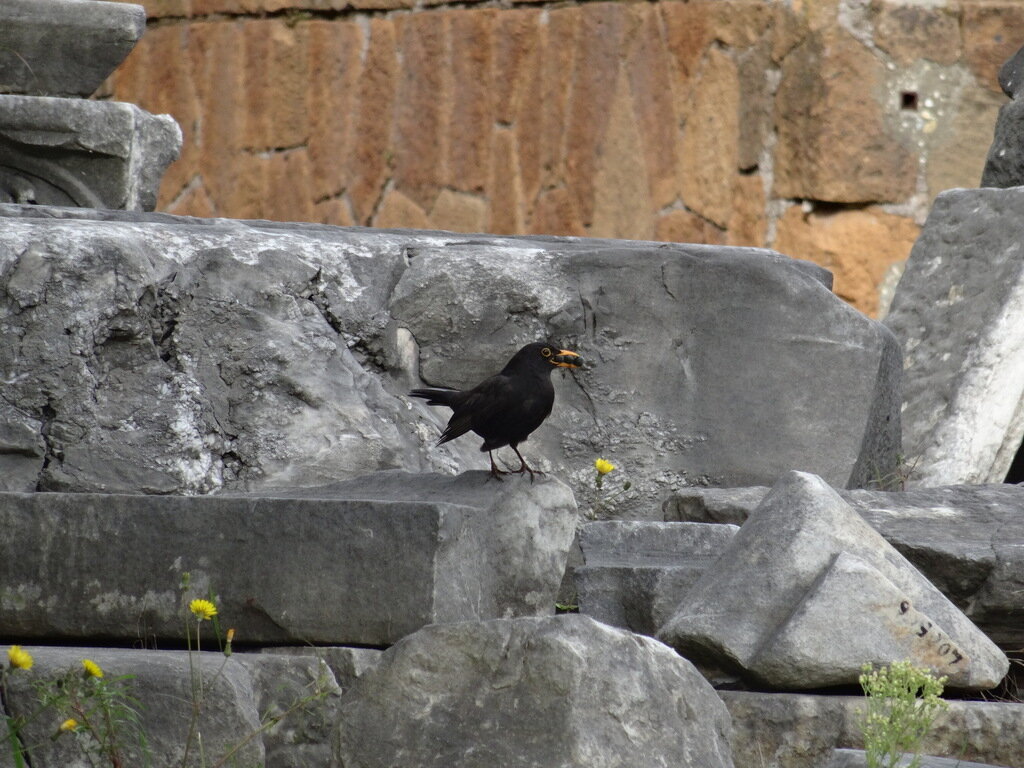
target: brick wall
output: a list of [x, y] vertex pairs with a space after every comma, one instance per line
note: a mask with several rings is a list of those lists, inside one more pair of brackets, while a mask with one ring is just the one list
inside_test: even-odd
[[145, 0], [151, 23], [144, 38], [108, 84], [110, 96], [175, 116], [185, 133], [185, 149], [164, 180], [159, 207], [172, 213], [503, 233], [542, 233], [761, 245], [817, 261], [836, 272], [836, 292], [870, 315], [878, 309], [878, 286], [891, 265], [906, 257], [934, 195], [945, 187], [977, 185], [1002, 97], [995, 79], [1000, 64], [1024, 42], [1024, 4], [1016, 0], [924, 3], [905, 0], [720, 0], [459, 5], [401, 0]]

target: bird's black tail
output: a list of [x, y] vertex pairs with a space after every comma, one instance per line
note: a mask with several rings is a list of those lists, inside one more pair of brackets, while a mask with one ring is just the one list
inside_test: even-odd
[[429, 406], [438, 405], [453, 407], [453, 400], [460, 394], [460, 390], [445, 388], [422, 388], [411, 390], [409, 394], [414, 397], [426, 399]]

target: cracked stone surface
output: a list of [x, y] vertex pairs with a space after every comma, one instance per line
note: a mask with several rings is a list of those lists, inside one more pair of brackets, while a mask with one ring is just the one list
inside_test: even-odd
[[733, 768], [729, 745], [730, 722], [724, 704], [693, 666], [661, 643], [576, 615], [474, 622], [427, 627], [385, 651], [376, 667], [364, 674], [343, 698], [336, 754], [342, 765], [366, 768], [392, 766], [487, 768], [494, 766], [587, 766], [594, 768], [628, 765], [643, 768], [675, 765]]
[[[793, 465], [815, 471], [839, 487], [860, 485], [894, 463], [899, 440], [899, 350], [888, 330], [853, 310], [828, 290], [829, 274], [813, 265], [759, 249], [556, 238], [469, 237], [439, 232], [396, 231], [0, 205], [0, 327], [10, 343], [0, 348], [0, 376], [6, 383], [0, 409], [0, 462], [9, 469], [0, 479], [6, 490], [123, 491], [195, 493], [323, 484], [381, 469], [456, 471], [487, 466], [473, 436], [434, 449], [433, 444], [449, 414], [406, 398], [407, 389], [422, 383], [468, 386], [499, 370], [513, 351], [526, 342], [549, 336], [581, 352], [594, 366], [556, 379], [555, 413], [523, 447], [528, 459], [566, 479], [596, 517], [653, 517], [664, 491], [684, 484], [765, 484]], [[605, 487], [630, 479], [634, 488], [611, 501], [595, 493], [592, 462], [599, 454], [621, 466]]]
[[[1024, 647], [1024, 525], [1020, 509], [1024, 508], [1024, 486], [997, 484], [993, 485], [916, 488], [901, 492], [862, 490], [838, 491], [842, 498], [1000, 646], [1007, 650]], [[683, 489], [664, 501], [663, 511], [666, 521], [742, 524], [770, 490], [766, 487], [726, 489]]]
[[[900, 351], [890, 334], [838, 300], [823, 284], [821, 271], [769, 251], [755, 249], [562, 239], [546, 241], [481, 241], [410, 250], [411, 262], [396, 286], [389, 308], [397, 324], [410, 330], [420, 349], [420, 376], [430, 384], [465, 387], [488, 373], [489, 349], [513, 348], [542, 334], [569, 341], [593, 366], [556, 381], [557, 401], [550, 424], [526, 445], [527, 454], [548, 457], [550, 469], [569, 473], [578, 496], [600, 517], [644, 517], [669, 488], [689, 484], [738, 485], [757, 475], [770, 481], [791, 467], [812, 467], [839, 487], [864, 485], [878, 466], [892, 466], [899, 441], [898, 387]], [[610, 458], [635, 485], [608, 510], [593, 486], [593, 458]]]
[[208, 493], [226, 487], [242, 489], [260, 485], [315, 485], [383, 468], [426, 469], [414, 431], [399, 428], [407, 407], [356, 359], [355, 342], [383, 324], [384, 301], [402, 263], [401, 244], [382, 236], [374, 247], [280, 230], [266, 231], [228, 222], [157, 221], [129, 223], [67, 219], [5, 218], [5, 241], [0, 251], [4, 287], [2, 331], [11, 342], [0, 351], [0, 366], [5, 384], [0, 420], [17, 440], [3, 455], [13, 471], [2, 479], [7, 490], [138, 491], [153, 493]]

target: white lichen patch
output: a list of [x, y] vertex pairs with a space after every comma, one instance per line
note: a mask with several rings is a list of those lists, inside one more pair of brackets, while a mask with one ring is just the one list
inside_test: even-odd
[[168, 427], [177, 449], [171, 458], [161, 460], [160, 464], [179, 478], [185, 492], [207, 493], [220, 488], [222, 481], [220, 462], [214, 456], [220, 442], [219, 436], [209, 434], [203, 422], [202, 389], [196, 381], [182, 374], [176, 374], [173, 379], [170, 404], [171, 418]]
[[30, 606], [36, 606], [45, 607], [42, 600], [43, 594], [42, 588], [37, 584], [23, 584], [15, 586], [5, 586], [0, 589], [0, 609], [7, 611], [22, 610]]
[[88, 603], [96, 614], [101, 617], [116, 616], [140, 616], [144, 613], [154, 613], [163, 620], [173, 620], [177, 613], [178, 595], [173, 591], [161, 591], [148, 590], [140, 595], [127, 594], [117, 591], [98, 592], [88, 599]]

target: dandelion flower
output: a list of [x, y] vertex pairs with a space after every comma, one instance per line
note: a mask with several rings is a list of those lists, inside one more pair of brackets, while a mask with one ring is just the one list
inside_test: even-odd
[[595, 459], [595, 467], [599, 475], [604, 475], [609, 473], [616, 468], [614, 464], [602, 458]]
[[67, 732], [76, 730], [78, 727], [78, 722], [73, 718], [69, 718], [63, 722], [60, 726], [59, 730], [62, 732]]
[[103, 678], [104, 673], [101, 667], [93, 661], [88, 659], [83, 659], [82, 665], [88, 675], [95, 678]]
[[190, 602], [189, 609], [200, 621], [205, 620], [209, 620], [218, 614], [215, 604], [210, 601], [201, 599], [195, 599]]
[[33, 666], [33, 659], [30, 653], [22, 649], [21, 645], [12, 645], [8, 651], [8, 656], [11, 667], [27, 670]]

